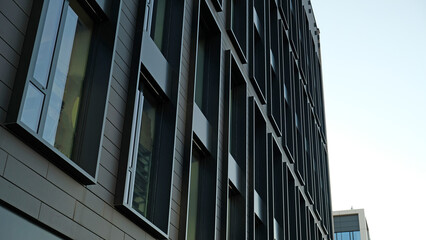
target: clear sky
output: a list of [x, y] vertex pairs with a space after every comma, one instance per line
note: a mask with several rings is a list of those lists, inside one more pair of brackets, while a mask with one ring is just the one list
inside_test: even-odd
[[369, 226], [372, 240], [413, 239], [425, 239], [426, 209], [426, 0], [311, 0], [320, 32], [329, 158], [333, 210], [343, 210], [352, 208], [364, 208]]

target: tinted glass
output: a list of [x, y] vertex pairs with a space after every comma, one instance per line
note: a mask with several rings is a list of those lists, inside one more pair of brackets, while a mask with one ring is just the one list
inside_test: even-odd
[[43, 138], [68, 157], [72, 158], [73, 151], [78, 124], [82, 95], [82, 91], [85, 77], [93, 24], [90, 19], [79, 6], [72, 5], [66, 8], [65, 13], [65, 19], [60, 43], [58, 45], [58, 51], [56, 61], [53, 65], [55, 69], [53, 77], [51, 97], [49, 102]]
[[153, 20], [152, 27], [151, 36], [156, 44], [161, 51], [162, 51], [165, 26], [165, 19], [167, 0], [158, 0], [154, 2]]
[[193, 240], [197, 239], [197, 223], [198, 218], [197, 216], [198, 212], [199, 190], [200, 184], [199, 186], [200, 181], [199, 176], [200, 178], [200, 157], [198, 153], [194, 151], [192, 158], [191, 166], [190, 181], [190, 189], [189, 204], [188, 223], [187, 240]]
[[204, 95], [204, 73], [206, 49], [206, 40], [204, 32], [200, 28], [200, 33], [198, 43], [197, 67], [196, 74], [195, 98], [195, 101], [199, 108], [204, 112], [203, 110], [205, 107], [206, 102], [203, 95]]
[[150, 214], [149, 207], [152, 196], [153, 181], [155, 162], [153, 158], [154, 145], [156, 133], [156, 127], [158, 120], [158, 112], [157, 108], [149, 99], [145, 98], [143, 104], [143, 109], [142, 113], [137, 156], [136, 172], [133, 199], [133, 208], [146, 217]]

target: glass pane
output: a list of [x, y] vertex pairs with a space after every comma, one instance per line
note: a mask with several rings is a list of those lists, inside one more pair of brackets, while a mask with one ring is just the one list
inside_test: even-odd
[[42, 29], [40, 43], [37, 54], [35, 53], [37, 57], [35, 63], [33, 76], [35, 80], [39, 82], [43, 87], [46, 87], [50, 68], [58, 30], [62, 9], [63, 5], [63, 1], [54, 0], [49, 2], [47, 6], [46, 17], [44, 22], [41, 26]]
[[206, 43], [206, 39], [203, 32], [200, 27], [200, 33], [198, 43], [197, 67], [196, 73], [195, 100], [196, 103], [202, 112], [205, 114], [203, 110], [204, 110], [205, 106], [204, 96], [204, 67], [205, 59]]
[[349, 232], [342, 232], [344, 233], [340, 233], [342, 234], [341, 237], [342, 240], [350, 240], [350, 237]]
[[187, 240], [193, 240], [197, 239], [196, 231], [197, 227], [197, 221], [199, 194], [199, 190], [200, 184], [199, 186], [200, 164], [200, 157], [198, 153], [194, 151], [192, 158], [190, 178], [190, 189], [189, 204], [188, 223]]
[[31, 129], [37, 133], [38, 129], [44, 98], [44, 94], [31, 84], [29, 84], [28, 87], [24, 103], [21, 117], [21, 121]]
[[360, 231], [354, 231], [353, 234], [353, 239], [356, 240], [361, 240], [360, 233]]
[[167, 1], [165, 0], [158, 0], [154, 2], [153, 19], [152, 28], [152, 32], [151, 36], [156, 44], [160, 50], [162, 50], [164, 31], [164, 27], [166, 9]]
[[133, 201], [132, 207], [141, 214], [146, 217], [150, 214], [148, 206], [152, 197], [151, 190], [153, 182], [151, 180], [154, 174], [153, 172], [154, 166], [153, 153], [156, 130], [156, 124], [158, 121], [157, 116], [158, 114], [157, 109], [146, 97], [143, 103], [139, 140], [137, 156]]
[[58, 237], [38, 226], [5, 208], [0, 205], [0, 219], [2, 219], [0, 222], [0, 227], [1, 239], [25, 240], [30, 239], [56, 240], [62, 239]]
[[90, 19], [83, 11], [80, 6], [72, 5], [66, 9], [64, 27], [61, 41], [58, 46], [59, 48], [55, 71], [53, 77], [53, 84], [43, 136], [43, 138], [68, 157], [72, 158], [73, 149], [81, 103], [82, 91], [88, 59], [93, 24]]

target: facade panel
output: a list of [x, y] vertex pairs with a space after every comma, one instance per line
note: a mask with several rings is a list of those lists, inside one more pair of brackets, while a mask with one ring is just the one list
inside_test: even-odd
[[[319, 38], [310, 0], [261, 1], [257, 0], [116, 0], [45, 0], [39, 1], [13, 0], [0, 2], [0, 134], [0, 206], [3, 219], [9, 216], [27, 232], [77, 239], [333, 239], [332, 224]], [[44, 32], [43, 24], [58, 24], [50, 28]]]

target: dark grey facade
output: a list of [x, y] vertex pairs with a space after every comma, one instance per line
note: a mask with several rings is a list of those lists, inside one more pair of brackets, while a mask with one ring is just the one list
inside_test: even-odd
[[333, 239], [331, 208], [319, 38], [319, 33], [310, 3], [306, 0], [246, 1], [224, 0], [6, 0], [0, 3], [0, 237], [26, 239], [30, 236], [42, 239], [284, 239], [298, 240]]

